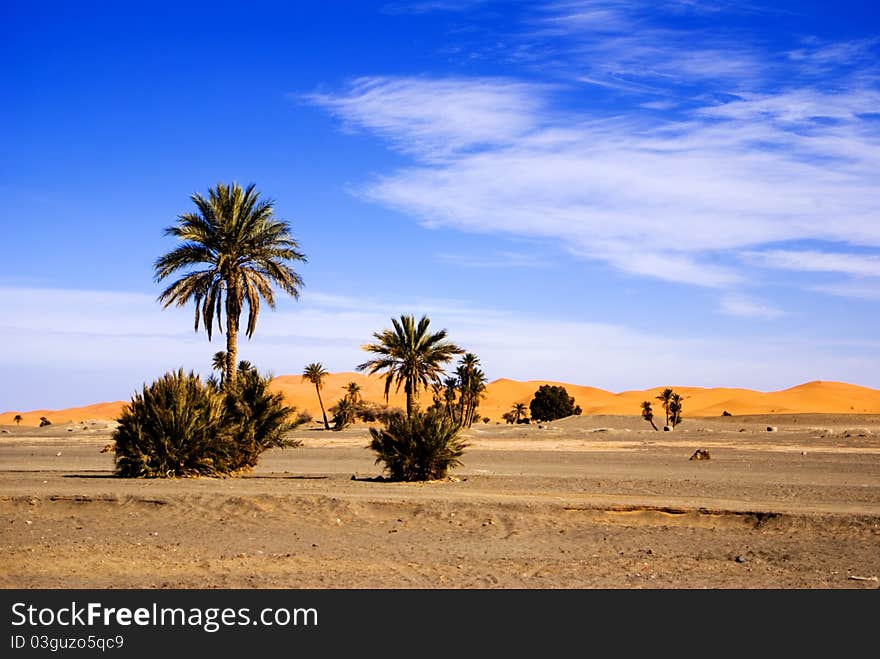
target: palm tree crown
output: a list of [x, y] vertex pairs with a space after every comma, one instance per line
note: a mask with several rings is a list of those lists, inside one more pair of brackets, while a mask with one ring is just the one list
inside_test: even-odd
[[406, 396], [407, 417], [411, 417], [414, 406], [417, 402], [419, 391], [440, 380], [443, 365], [451, 360], [453, 356], [464, 352], [461, 348], [446, 340], [447, 333], [445, 329], [435, 332], [429, 332], [430, 319], [425, 314], [417, 323], [412, 315], [401, 315], [399, 319], [392, 318], [393, 328], [374, 333], [377, 342], [363, 346], [364, 350], [374, 353], [378, 356], [356, 367], [360, 371], [366, 371], [370, 374], [385, 373], [385, 396], [387, 401], [392, 383], [396, 383], [396, 391], [403, 383]]
[[262, 298], [271, 308], [275, 308], [274, 285], [297, 299], [303, 283], [299, 275], [288, 265], [287, 261], [307, 261], [289, 232], [289, 223], [275, 218], [273, 201], [261, 200], [253, 184], [243, 189], [237, 184], [221, 184], [209, 189], [207, 198], [197, 193], [190, 196], [198, 211], [179, 215], [176, 225], [166, 228], [165, 234], [179, 239], [183, 243], [155, 261], [155, 281], [161, 281], [180, 270], [185, 273], [161, 293], [159, 300], [166, 308], [173, 303], [180, 307], [193, 300], [195, 304], [195, 330], [202, 322], [210, 340], [215, 319], [219, 331], [223, 331], [222, 317], [225, 312], [227, 338], [225, 384], [230, 387], [236, 379], [237, 335], [244, 303], [248, 305], [247, 337], [251, 338], [254, 332]]
[[307, 365], [304, 370], [302, 376], [303, 381], [308, 381], [315, 385], [323, 418], [325, 429], [329, 431], [329, 424], [323, 404], [321, 396], [321, 390], [323, 386], [323, 380], [328, 374], [321, 363], [318, 362]]

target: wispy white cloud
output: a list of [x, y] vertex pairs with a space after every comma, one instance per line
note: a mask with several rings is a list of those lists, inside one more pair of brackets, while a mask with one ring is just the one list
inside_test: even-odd
[[[698, 110], [682, 121], [659, 123], [640, 118], [601, 120], [550, 109], [552, 92], [505, 81], [371, 79], [367, 96], [359, 85], [328, 103], [345, 120], [395, 136], [393, 143], [423, 163], [378, 177], [359, 191], [365, 197], [416, 217], [429, 226], [445, 225], [468, 231], [557, 239], [573, 252], [603, 261], [628, 272], [707, 286], [727, 286], [743, 281], [736, 268], [715, 264], [717, 253], [787, 240], [808, 239], [880, 245], [880, 225], [873, 221], [880, 201], [874, 180], [880, 143], [876, 130], [858, 117], [865, 103], [865, 93], [839, 94], [832, 105], [841, 123], [829, 125], [783, 102], [738, 100]], [[408, 108], [434, 107], [421, 116], [398, 115], [402, 97]], [[439, 98], [462, 113], [449, 116], [432, 103]], [[820, 100], [805, 93], [799, 97], [818, 105]], [[476, 107], [474, 122], [467, 120], [468, 107]], [[498, 102], [499, 121], [490, 119]], [[793, 116], [799, 120], [795, 129], [788, 125]]]
[[720, 310], [723, 314], [736, 317], [758, 319], [770, 320], [778, 318], [784, 315], [784, 312], [772, 306], [745, 296], [736, 294], [725, 295], [721, 300]]
[[513, 252], [499, 252], [474, 256], [465, 255], [456, 253], [441, 252], [436, 254], [435, 258], [439, 261], [462, 267], [482, 269], [488, 268], [493, 269], [518, 268], [543, 268], [552, 267], [551, 263], [532, 254]]
[[475, 147], [506, 144], [522, 136], [532, 128], [543, 101], [537, 85], [498, 79], [443, 79], [370, 77], [355, 80], [344, 95], [316, 94], [307, 95], [306, 99], [324, 107], [351, 126], [372, 130], [391, 140], [400, 151], [432, 159]]
[[880, 255], [874, 255], [847, 253], [824, 252], [812, 250], [767, 250], [746, 252], [741, 255], [746, 260], [762, 267], [797, 271], [814, 272], [840, 273], [857, 277], [880, 277]]

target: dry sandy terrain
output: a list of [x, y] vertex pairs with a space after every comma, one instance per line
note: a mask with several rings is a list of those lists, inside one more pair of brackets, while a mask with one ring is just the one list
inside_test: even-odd
[[[113, 477], [113, 453], [101, 453], [111, 434], [107, 424], [20, 428], [4, 425], [0, 437], [0, 587], [193, 588], [877, 588], [880, 571], [880, 416], [799, 415], [795, 416], [688, 419], [673, 433], [656, 433], [637, 417], [583, 417], [566, 419], [546, 426], [475, 426], [468, 434], [471, 446], [453, 480], [420, 484], [385, 483], [368, 479], [379, 474], [362, 427], [340, 433], [302, 430], [303, 448], [269, 451], [251, 476], [225, 479], [125, 480]], [[698, 447], [710, 451], [709, 461], [687, 460]]]

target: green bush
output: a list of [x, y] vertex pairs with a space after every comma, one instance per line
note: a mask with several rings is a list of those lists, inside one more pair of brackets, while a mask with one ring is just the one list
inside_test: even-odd
[[560, 386], [542, 385], [535, 393], [529, 406], [532, 419], [539, 421], [551, 421], [573, 415], [581, 415], [581, 408], [575, 404], [575, 399], [569, 395], [564, 387]]
[[293, 446], [299, 443], [283, 440], [283, 434], [293, 426], [287, 420], [294, 410], [283, 405], [282, 395], [268, 392], [269, 379], [261, 377], [255, 369], [251, 368], [240, 373], [233, 388], [226, 393], [212, 383], [205, 383], [194, 373], [185, 374], [182, 369], [166, 375], [142, 389], [122, 411], [115, 434], [117, 474], [123, 477], [166, 477], [204, 475], [226, 475], [251, 468], [255, 465], [261, 452], [273, 446]]
[[256, 368], [246, 362], [241, 361], [235, 382], [231, 390], [223, 392], [218, 391], [225, 399], [224, 431], [229, 434], [234, 445], [239, 466], [235, 469], [251, 468], [255, 466], [261, 453], [270, 448], [277, 447], [281, 448], [297, 446], [302, 442], [284, 439], [284, 434], [298, 424], [289, 420], [296, 410], [284, 405], [283, 394], [269, 392], [270, 377], [262, 377]]
[[402, 481], [420, 481], [445, 478], [449, 469], [461, 465], [460, 459], [467, 445], [459, 437], [460, 427], [444, 414], [433, 411], [423, 412], [416, 410], [409, 419], [401, 415], [388, 416], [385, 427], [381, 429], [370, 428], [371, 440], [370, 448], [377, 453], [376, 464], [384, 463], [391, 480]]
[[40, 422], [39, 427], [44, 427], [48, 425], [51, 425], [51, 421], [44, 416], [40, 418]]

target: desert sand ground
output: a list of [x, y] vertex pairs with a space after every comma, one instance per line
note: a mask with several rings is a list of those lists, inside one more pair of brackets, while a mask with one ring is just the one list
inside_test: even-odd
[[[880, 415], [778, 415], [688, 419], [672, 433], [656, 432], [635, 416], [576, 416], [539, 427], [478, 424], [466, 434], [471, 445], [451, 480], [418, 484], [380, 482], [364, 426], [333, 433], [310, 427], [296, 431], [304, 447], [266, 452], [255, 472], [245, 477], [220, 479], [124, 480], [113, 476], [113, 453], [100, 451], [110, 441], [111, 423], [0, 428], [0, 586], [7, 588], [579, 588], [878, 588], [880, 573]], [[710, 461], [688, 460], [698, 447], [710, 451]]]

